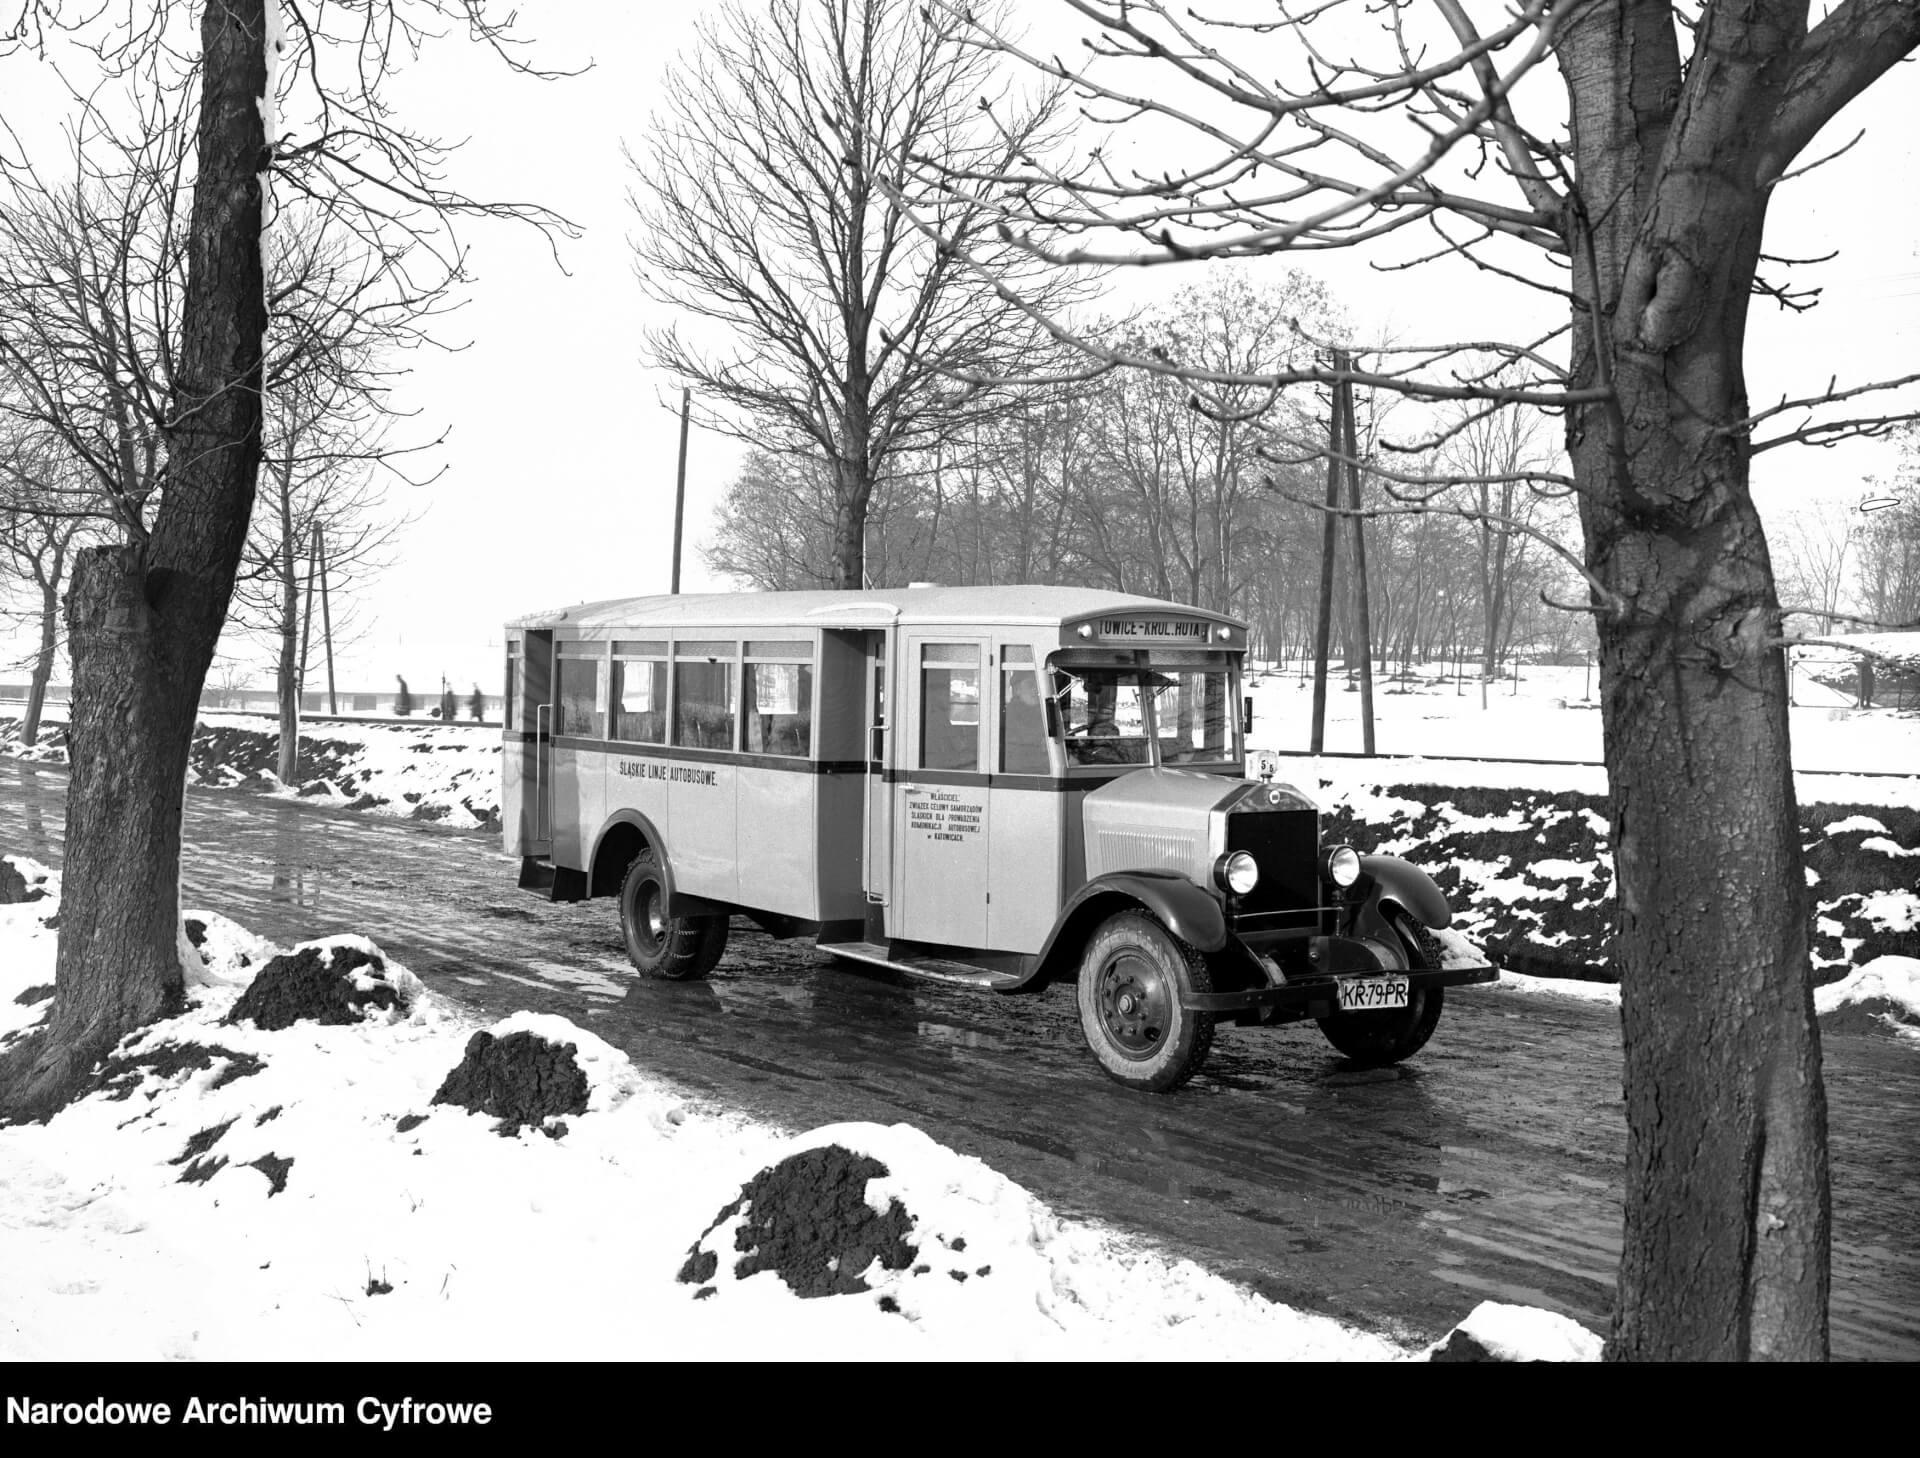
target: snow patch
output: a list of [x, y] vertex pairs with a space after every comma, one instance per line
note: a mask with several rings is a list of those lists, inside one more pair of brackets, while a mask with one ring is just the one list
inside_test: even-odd
[[1899, 858], [1911, 856], [1920, 856], [1920, 848], [1905, 848], [1885, 836], [1870, 836], [1861, 842], [1861, 849]]
[[1815, 1012], [1822, 1014], [1833, 1013], [1845, 1005], [1884, 1002], [1890, 1004], [1901, 1016], [1915, 1024], [1920, 1024], [1920, 959], [1895, 955], [1883, 955], [1856, 969], [1839, 981], [1814, 990]]
[[1920, 929], [1920, 895], [1907, 891], [1886, 891], [1861, 896], [1858, 915], [1877, 929], [1892, 932], [1899, 932]]
[[1888, 834], [1887, 827], [1877, 819], [1868, 816], [1854, 815], [1824, 826], [1824, 833], [1829, 836], [1851, 832], [1865, 832], [1883, 835]]
[[1495, 1360], [1512, 1361], [1596, 1362], [1602, 1359], [1603, 1339], [1566, 1316], [1538, 1308], [1488, 1301], [1477, 1306], [1456, 1329], [1476, 1340]]
[[1569, 978], [1544, 978], [1503, 970], [1498, 986], [1523, 993], [1565, 997], [1577, 1000], [1618, 1004], [1620, 999], [1619, 984]]

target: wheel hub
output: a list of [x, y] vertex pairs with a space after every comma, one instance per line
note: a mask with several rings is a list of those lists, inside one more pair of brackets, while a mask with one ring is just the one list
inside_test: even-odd
[[1158, 1049], [1167, 1035], [1171, 1009], [1169, 990], [1158, 969], [1139, 956], [1123, 954], [1110, 961], [1102, 971], [1100, 983], [1100, 1008], [1103, 1027], [1112, 1044], [1130, 1054], [1147, 1055]]

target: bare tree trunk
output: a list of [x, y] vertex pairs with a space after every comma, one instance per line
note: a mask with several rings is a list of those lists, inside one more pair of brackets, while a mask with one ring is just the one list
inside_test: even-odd
[[859, 590], [864, 586], [865, 564], [864, 539], [867, 512], [873, 483], [863, 461], [843, 459], [834, 462], [836, 492], [833, 545], [832, 586], [839, 590]]
[[[1609, 1356], [1618, 1359], [1818, 1359], [1827, 1356], [1829, 1194], [1820, 1047], [1813, 1013], [1805, 883], [1788, 743], [1787, 692], [1771, 561], [1749, 490], [1749, 446], [1742, 432], [1715, 428], [1749, 414], [1741, 362], [1747, 300], [1758, 257], [1767, 193], [1754, 185], [1761, 120], [1776, 111], [1783, 73], [1704, 19], [1690, 66], [1720, 73], [1691, 78], [1689, 92], [1709, 100], [1678, 114], [1680, 63], [1668, 8], [1601, 5], [1573, 16], [1563, 46], [1584, 197], [1607, 207], [1576, 222], [1574, 372], [1581, 383], [1610, 374], [1617, 400], [1570, 410], [1567, 424], [1591, 571], [1623, 604], [1599, 616], [1600, 676], [1615, 850], [1629, 1144], [1623, 1253]], [[1686, 167], [1656, 168], [1661, 154], [1691, 158]]]
[[24, 746], [30, 747], [37, 743], [47, 690], [55, 662], [58, 639], [59, 585], [63, 577], [64, 546], [55, 549], [52, 573], [42, 580], [41, 637], [31, 672], [20, 739]]
[[57, 1105], [123, 1035], [184, 1005], [178, 902], [180, 835], [187, 760], [198, 698], [223, 622], [249, 521], [261, 448], [260, 374], [265, 313], [260, 242], [265, 143], [260, 102], [266, 79], [263, 0], [206, 0], [202, 16], [202, 94], [186, 288], [161, 505], [144, 544], [86, 549], [77, 559], [66, 611], [73, 673], [67, 832], [54, 1007], [47, 1032], [22, 1043], [0, 1067], [0, 1104], [16, 1114], [44, 1113]]

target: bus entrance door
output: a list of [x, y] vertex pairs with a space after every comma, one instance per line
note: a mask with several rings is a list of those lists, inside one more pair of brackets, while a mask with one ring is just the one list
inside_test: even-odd
[[[887, 645], [888, 635], [884, 630], [864, 633], [865, 742], [862, 752], [867, 762], [863, 811], [863, 846], [862, 869], [864, 895], [870, 906], [884, 907], [891, 901], [893, 789], [887, 777], [887, 766], [894, 761], [888, 692]], [[880, 926], [869, 914], [869, 925]]]
[[522, 888], [550, 891], [553, 823], [551, 739], [553, 632], [531, 630], [509, 642], [505, 685], [502, 804], [504, 849], [522, 859]]
[[905, 700], [904, 733], [893, 747], [894, 885], [887, 923], [890, 937], [976, 949], [987, 944], [988, 839], [984, 693], [988, 640], [955, 634], [903, 634], [895, 691], [896, 703]]

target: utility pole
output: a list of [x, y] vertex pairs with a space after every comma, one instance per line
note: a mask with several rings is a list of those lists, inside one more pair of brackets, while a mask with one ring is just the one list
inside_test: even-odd
[[314, 579], [317, 562], [317, 550], [309, 548], [309, 568], [306, 578], [297, 679], [297, 692], [303, 699], [305, 679], [309, 655]]
[[681, 412], [670, 592], [676, 596], [680, 592], [685, 483], [689, 428], [690, 388], [684, 387]]
[[[1310, 752], [1317, 754], [1323, 752], [1336, 535], [1336, 513], [1339, 490], [1339, 451], [1342, 440], [1341, 413], [1343, 395], [1337, 383], [1332, 390], [1326, 494], [1314, 651], [1314, 680]], [[1337, 353], [1334, 357], [1337, 369], [1339, 357]]]
[[316, 541], [319, 563], [324, 642], [326, 654], [329, 714], [337, 716], [338, 712], [335, 686], [333, 648], [331, 638], [327, 567], [323, 530], [316, 525]]
[[[1363, 752], [1370, 757], [1375, 754], [1375, 731], [1373, 711], [1373, 681], [1370, 638], [1370, 619], [1363, 518], [1359, 515], [1361, 500], [1358, 458], [1351, 379], [1343, 379], [1337, 387], [1344, 398], [1344, 408], [1341, 412], [1348, 484], [1349, 507], [1352, 511], [1354, 606], [1357, 617], [1359, 651]], [[1336, 351], [1336, 362], [1342, 370], [1350, 366], [1350, 356], [1344, 351]]]

